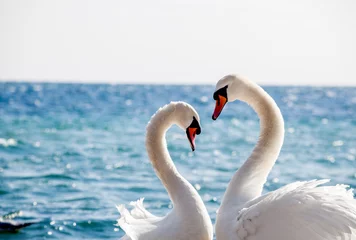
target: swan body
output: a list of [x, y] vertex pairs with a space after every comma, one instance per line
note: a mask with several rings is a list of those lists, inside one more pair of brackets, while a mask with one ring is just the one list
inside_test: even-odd
[[126, 235], [120, 239], [125, 240], [211, 240], [213, 235], [213, 229], [212, 224], [204, 203], [195, 189], [189, 182], [180, 175], [171, 159], [167, 149], [165, 137], [166, 132], [174, 123], [186, 131], [193, 151], [195, 147], [194, 140], [195, 134], [200, 134], [199, 117], [196, 111], [189, 105], [183, 102], [171, 102], [171, 103], [159, 109], [151, 119], [147, 126], [146, 143], [147, 152], [156, 173], [164, 185], [173, 203], [173, 209], [165, 217], [159, 217], [152, 214], [145, 209], [143, 205], [143, 199], [130, 203], [134, 208], [129, 212], [123, 205], [117, 206], [121, 216], [118, 221], [118, 225], [125, 231]]
[[228, 75], [221, 79], [217, 84], [214, 96], [216, 103], [213, 119], [217, 119], [226, 103], [236, 100], [240, 100], [249, 104], [260, 117], [261, 132], [258, 142], [251, 155], [241, 167], [233, 176], [228, 186], [217, 214], [215, 229], [217, 240], [345, 240], [356, 240], [356, 202], [352, 191], [346, 185], [324, 186], [329, 180], [315, 180], [303, 182], [294, 182], [267, 194], [261, 195], [264, 184], [278, 156], [283, 143], [284, 133], [284, 123], [282, 115], [274, 100], [258, 85], [246, 79], [232, 75]]

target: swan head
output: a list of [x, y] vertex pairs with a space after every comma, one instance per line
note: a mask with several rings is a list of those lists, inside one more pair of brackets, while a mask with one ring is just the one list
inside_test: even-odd
[[190, 105], [184, 102], [173, 102], [174, 105], [175, 103], [175, 110], [177, 118], [177, 122], [176, 122], [179, 127], [186, 131], [186, 134], [191, 146], [192, 151], [196, 150], [195, 149], [195, 137], [201, 133], [200, 120], [199, 116], [195, 109]]
[[216, 120], [219, 116], [227, 102], [231, 102], [237, 100], [243, 100], [250, 85], [248, 81], [235, 75], [227, 75], [218, 81], [214, 92], [213, 97], [216, 102], [215, 109], [213, 113], [212, 118], [214, 120]]

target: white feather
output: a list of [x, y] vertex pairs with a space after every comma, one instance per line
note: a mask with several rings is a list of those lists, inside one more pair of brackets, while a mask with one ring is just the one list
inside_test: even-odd
[[131, 202], [130, 205], [135, 207], [130, 211], [123, 205], [116, 206], [121, 216], [118, 220], [118, 224], [125, 232], [127, 235], [120, 239], [126, 240], [127, 239], [134, 240], [138, 240], [140, 236], [154, 231], [158, 226], [159, 221], [163, 218], [157, 217], [150, 213], [144, 208], [143, 203], [143, 197], [135, 202]]
[[318, 186], [329, 180], [314, 181], [293, 183], [285, 186], [269, 194], [257, 202], [239, 212], [238, 208], [234, 210], [236, 218], [235, 225], [236, 234], [243, 240], [266, 239], [264, 240], [282, 239], [299, 240], [303, 239], [320, 240], [330, 240], [341, 239], [350, 240], [356, 239], [356, 235], [354, 235], [356, 228], [356, 203], [345, 186]]

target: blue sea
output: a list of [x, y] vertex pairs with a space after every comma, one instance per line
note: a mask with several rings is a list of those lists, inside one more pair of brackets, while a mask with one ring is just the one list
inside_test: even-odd
[[[255, 113], [246, 104], [237, 102], [229, 103], [217, 121], [211, 121], [211, 115], [215, 104], [212, 97], [215, 86], [129, 85], [49, 84], [21, 83], [0, 83], [0, 215], [15, 211], [21, 211], [18, 221], [32, 221], [37, 223], [16, 233], [0, 234], [0, 239], [118, 239], [125, 233], [115, 225], [119, 215], [115, 206], [145, 197], [145, 207], [155, 215], [164, 215], [173, 207], [164, 188], [156, 176], [147, 157], [144, 144], [146, 124], [158, 108], [172, 101], [186, 101], [196, 108], [201, 117], [202, 133], [196, 140], [196, 151], [192, 153], [184, 132], [177, 127], [170, 129], [167, 135], [169, 151], [178, 169], [196, 188], [205, 202], [213, 222], [227, 184], [235, 171], [249, 155], [258, 138], [259, 122]], [[293, 181], [329, 178], [332, 184], [343, 183], [356, 188], [356, 88], [267, 87], [266, 91], [276, 100], [284, 116], [286, 133], [284, 145], [279, 158], [268, 179], [264, 191], [271, 191]]]

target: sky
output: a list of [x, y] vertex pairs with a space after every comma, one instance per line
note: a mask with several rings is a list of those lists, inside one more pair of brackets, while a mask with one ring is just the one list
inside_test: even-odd
[[233, 73], [244, 76], [261, 84], [280, 85], [356, 85], [356, 0], [251, 0], [247, 1], [239, 0], [88, 0], [0, 0], [0, 81], [83, 82], [187, 84], [193, 83], [212, 84], [225, 75]]

